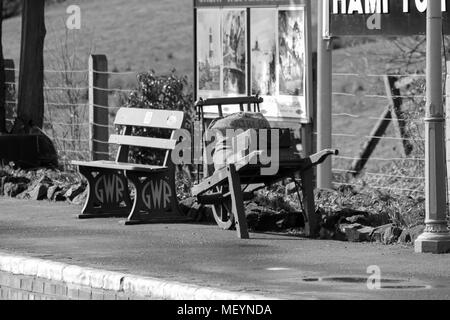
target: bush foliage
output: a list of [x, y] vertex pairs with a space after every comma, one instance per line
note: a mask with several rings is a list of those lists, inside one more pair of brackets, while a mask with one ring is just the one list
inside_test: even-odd
[[[157, 76], [153, 71], [139, 74], [137, 77], [139, 88], [131, 93], [126, 102], [126, 107], [133, 108], [172, 110], [184, 111], [185, 115], [185, 121], [184, 128], [189, 129], [192, 127], [192, 122], [194, 118], [194, 104], [192, 92], [189, 90], [187, 76], [178, 77], [173, 71], [170, 75]], [[134, 148], [131, 153], [131, 157], [136, 163], [151, 164], [161, 164], [164, 159], [165, 151]], [[147, 136], [165, 138], [170, 138], [170, 134], [168, 130], [150, 128], [152, 129], [134, 128], [133, 134], [143, 136]]]

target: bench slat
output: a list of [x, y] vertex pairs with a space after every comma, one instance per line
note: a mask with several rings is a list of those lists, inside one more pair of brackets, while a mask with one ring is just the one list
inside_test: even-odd
[[125, 163], [110, 161], [93, 161], [89, 162], [79, 161], [72, 161], [71, 164], [73, 165], [85, 167], [98, 168], [104, 169], [123, 170], [136, 171], [151, 172], [168, 171], [168, 168], [163, 166], [143, 165], [139, 164]]
[[156, 138], [145, 137], [133, 136], [111, 135], [109, 141], [109, 143], [113, 144], [122, 145], [151, 148], [167, 150], [174, 150], [176, 146], [176, 140]]
[[115, 120], [115, 125], [132, 126], [167, 129], [173, 129], [171, 130], [181, 129], [184, 121], [184, 114], [182, 111], [164, 110], [149, 109], [127, 108], [121, 108], [117, 113]]

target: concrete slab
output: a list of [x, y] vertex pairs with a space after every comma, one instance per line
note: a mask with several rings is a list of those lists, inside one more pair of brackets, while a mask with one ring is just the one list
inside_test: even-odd
[[[118, 219], [76, 220], [81, 208], [77, 206], [0, 198], [0, 251], [16, 255], [93, 269], [146, 277], [170, 283], [178, 283], [233, 292], [292, 299], [450, 299], [450, 255], [415, 254], [413, 246], [385, 246], [376, 244], [310, 240], [273, 234], [251, 234], [251, 240], [237, 240], [234, 231], [228, 232], [218, 229], [217, 226], [192, 224], [123, 226]], [[380, 269], [383, 290], [370, 290], [365, 279], [373, 281], [373, 265]], [[61, 277], [65, 274], [55, 266], [52, 272]], [[78, 272], [74, 269], [65, 275], [75, 277]], [[10, 267], [19, 271], [25, 267], [15, 265]], [[32, 266], [26, 266], [25, 270], [33, 270]], [[98, 275], [92, 281], [99, 282]]]

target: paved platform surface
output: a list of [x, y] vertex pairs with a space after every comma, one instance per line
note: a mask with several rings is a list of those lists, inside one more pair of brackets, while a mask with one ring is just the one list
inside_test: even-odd
[[[413, 248], [399, 245], [387, 246], [376, 244], [310, 240], [274, 234], [251, 234], [251, 240], [238, 240], [234, 231], [221, 231], [215, 225], [177, 224], [126, 226], [119, 224], [120, 219], [77, 220], [76, 216], [80, 211], [80, 207], [67, 204], [57, 204], [0, 198], [0, 252], [59, 262], [67, 264], [119, 272], [229, 291], [286, 299], [450, 299], [450, 255], [415, 254]], [[381, 269], [383, 290], [369, 290], [366, 282], [369, 276], [366, 269], [370, 266], [377, 266]]]

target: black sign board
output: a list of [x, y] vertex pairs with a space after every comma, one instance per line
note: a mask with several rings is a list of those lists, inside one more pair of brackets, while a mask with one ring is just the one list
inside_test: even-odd
[[[324, 9], [326, 25], [324, 37], [343, 36], [397, 36], [424, 35], [426, 31], [426, 14], [427, 0], [329, 0]], [[442, 0], [444, 34], [450, 34], [450, 0]]]

